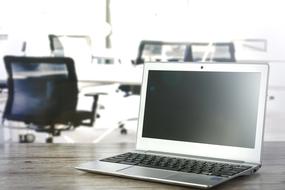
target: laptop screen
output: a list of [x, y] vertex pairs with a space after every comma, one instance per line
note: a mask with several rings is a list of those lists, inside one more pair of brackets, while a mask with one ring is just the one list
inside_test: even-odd
[[211, 72], [189, 71], [167, 71], [151, 70], [148, 74], [148, 80], [144, 113], [142, 137], [189, 142], [210, 144], [250, 148], [254, 148], [257, 122], [258, 104], [260, 87], [261, 73], [257, 72]]

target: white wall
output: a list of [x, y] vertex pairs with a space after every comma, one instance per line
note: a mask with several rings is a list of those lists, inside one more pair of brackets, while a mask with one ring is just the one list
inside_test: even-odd
[[85, 35], [90, 35], [94, 48], [101, 49], [105, 47], [105, 36], [109, 29], [105, 22], [105, 9], [106, 0], [0, 0], [0, 34], [8, 34], [8, 41], [0, 41], [0, 79], [4, 79], [6, 75], [3, 64], [2, 56], [7, 54], [20, 55], [22, 54], [21, 50], [23, 41], [27, 41], [26, 55], [41, 56], [50, 55], [50, 50], [48, 38], [48, 34]]
[[[285, 31], [283, 4], [283, 0], [229, 0], [148, 0], [111, 0], [111, 19], [113, 26], [112, 37], [114, 49], [122, 56], [133, 57], [137, 52], [137, 47], [140, 40], [147, 39], [174, 41], [226, 41], [238, 39], [253, 38], [264, 38], [268, 40], [268, 59], [281, 60], [285, 60], [285, 55], [283, 52], [285, 41], [284, 35]], [[8, 31], [12, 39], [23, 39], [28, 41], [27, 54], [49, 54], [46, 35], [50, 33], [77, 34], [89, 34], [92, 36], [95, 48], [104, 48], [105, 36], [109, 29], [104, 22], [105, 18], [105, 6], [106, 0], [0, 0], [0, 32]]]
[[[147, 39], [171, 41], [229, 41], [239, 39], [268, 39], [268, 52], [266, 56], [260, 56], [270, 60], [285, 60], [285, 55], [283, 51], [285, 44], [285, 23], [283, 20], [285, 17], [282, 0], [229, 0], [146, 0], [111, 0], [112, 44], [116, 53], [121, 57], [134, 58], [137, 53], [138, 43], [143, 39]], [[27, 54], [34, 54], [36, 55], [49, 54], [49, 49], [46, 35], [50, 33], [65, 34], [87, 34], [92, 36], [93, 45], [98, 49], [103, 48], [105, 41], [105, 37], [109, 29], [105, 22], [105, 6], [106, 0], [1, 0], [0, 13], [0, 33], [4, 31], [9, 33], [15, 44], [9, 46], [8, 52], [18, 51], [21, 40], [27, 41]]]
[[145, 39], [150, 39], [172, 41], [229, 41], [239, 39], [268, 39], [268, 55], [264, 58], [272, 60], [285, 60], [285, 55], [283, 52], [285, 45], [285, 24], [284, 20], [285, 16], [284, 7], [284, 2], [281, 0], [276, 0], [272, 1], [268, 0], [182, 0], [155, 0], [157, 1], [147, 0], [136, 1], [130, 0], [121, 0], [119, 1], [113, 0], [112, 4], [113, 38], [115, 46], [124, 54], [131, 52], [136, 55], [137, 45], [140, 40]]

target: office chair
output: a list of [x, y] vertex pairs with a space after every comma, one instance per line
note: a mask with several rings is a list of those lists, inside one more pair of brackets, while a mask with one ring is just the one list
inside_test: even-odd
[[85, 94], [87, 96], [91, 96], [94, 100], [90, 111], [81, 111], [76, 109], [78, 98], [78, 93], [77, 78], [73, 60], [71, 58], [61, 57], [28, 57], [6, 56], [5, 55], [4, 60], [8, 76], [7, 85], [8, 83], [8, 98], [3, 116], [3, 120], [23, 122], [28, 125], [28, 128], [31, 128], [38, 132], [45, 132], [49, 134], [49, 136], [46, 140], [47, 143], [53, 143], [53, 136], [59, 136], [61, 131], [73, 129], [82, 125], [92, 127], [95, 121], [96, 111], [99, 95], [104, 93]]
[[[202, 61], [204, 54], [204, 53], [208, 51], [208, 55], [204, 61], [213, 62], [236, 62], [235, 51], [235, 47], [233, 43], [231, 42], [216, 42], [209, 45], [209, 43], [190, 43], [191, 47], [193, 59], [194, 62], [198, 62]], [[207, 48], [211, 48], [210, 49], [209, 52]]]
[[72, 57], [76, 63], [78, 59], [81, 63], [82, 61], [83, 60], [92, 63], [93, 63], [94, 58], [95, 60], [97, 58], [92, 55], [92, 41], [90, 37], [86, 35], [61, 35], [49, 34], [48, 37], [50, 46], [51, 54], [52, 55], [57, 57], [61, 57], [65, 56]]
[[[137, 57], [136, 59], [132, 61], [132, 64], [136, 65], [143, 64], [149, 62], [191, 62], [193, 58], [192, 57], [192, 53], [191, 46], [189, 43], [183, 42], [170, 42], [158, 41], [142, 40], [139, 45]], [[122, 85], [118, 88], [124, 92], [125, 92], [125, 96], [128, 96], [133, 94], [138, 95], [140, 94], [140, 85]]]
[[136, 60], [132, 61], [132, 63], [136, 65], [141, 64], [148, 62], [188, 62], [192, 61], [192, 57], [191, 46], [189, 43], [185, 42], [172, 42], [156, 41], [142, 40], [140, 43]]
[[[92, 41], [90, 37], [86, 35], [61, 35], [49, 34], [48, 36], [50, 49], [51, 53], [51, 56], [58, 57], [70, 57], [74, 60], [75, 64], [75, 68], [77, 71], [78, 76], [83, 75], [85, 70], [82, 71], [82, 67], [84, 67], [89, 64], [93, 63], [93, 60], [96, 59], [92, 54], [91, 49], [92, 51]], [[98, 105], [101, 109], [105, 107], [102, 105]], [[100, 115], [96, 113], [96, 117], [100, 118]], [[84, 89], [88, 86], [84, 85]], [[83, 88], [81, 85], [81, 89]]]
[[0, 80], [0, 92], [1, 94], [3, 90], [7, 89], [7, 85], [6, 81], [2, 80]]
[[49, 34], [48, 36], [50, 49], [51, 51], [51, 55], [57, 57], [63, 57], [64, 55], [64, 49], [62, 43], [60, 41], [59, 37], [53, 34]]

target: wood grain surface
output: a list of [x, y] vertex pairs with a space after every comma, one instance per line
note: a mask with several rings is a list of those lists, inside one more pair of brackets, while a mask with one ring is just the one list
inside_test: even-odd
[[[120, 144], [30, 144], [0, 144], [0, 190], [19, 190], [43, 189], [66, 190], [87, 190], [92, 189], [111, 190], [115, 189], [121, 190], [140, 189], [138, 190], [148, 189], [165, 190], [192, 189], [190, 188], [163, 184], [111, 176], [87, 173], [74, 169], [78, 164], [97, 159], [110, 156], [135, 149], [135, 144], [129, 144], [124, 143]], [[263, 166], [257, 173], [251, 176], [241, 177], [228, 182], [212, 189], [251, 190], [285, 190], [285, 142], [269, 142], [265, 143], [263, 155]]]

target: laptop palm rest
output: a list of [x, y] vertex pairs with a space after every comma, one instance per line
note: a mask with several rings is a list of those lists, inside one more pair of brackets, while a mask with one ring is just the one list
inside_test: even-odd
[[212, 176], [208, 176], [192, 174], [180, 173], [181, 174], [177, 174], [167, 177], [168, 180], [174, 181], [178, 181], [184, 183], [190, 183], [203, 184], [209, 186], [213, 186], [223, 181], [223, 178], [221, 177]]
[[123, 169], [118, 171], [119, 172], [123, 174], [135, 176], [142, 176], [153, 178], [165, 178], [165, 179], [169, 176], [173, 175], [173, 172], [169, 171], [163, 171], [155, 169], [150, 168], [146, 168], [134, 166], [132, 167]]
[[179, 184], [188, 183], [193, 183], [193, 185], [196, 185], [201, 187], [212, 186], [217, 184], [224, 180], [223, 179], [222, 177], [217, 177], [201, 175], [194, 174], [180, 173], [175, 172], [149, 168], [145, 168], [137, 166], [132, 166], [134, 167], [127, 168], [120, 170], [116, 171], [118, 172], [128, 176], [139, 177], [137, 178], [154, 179], [159, 179], [159, 181], [163, 181], [171, 183], [181, 183]]

